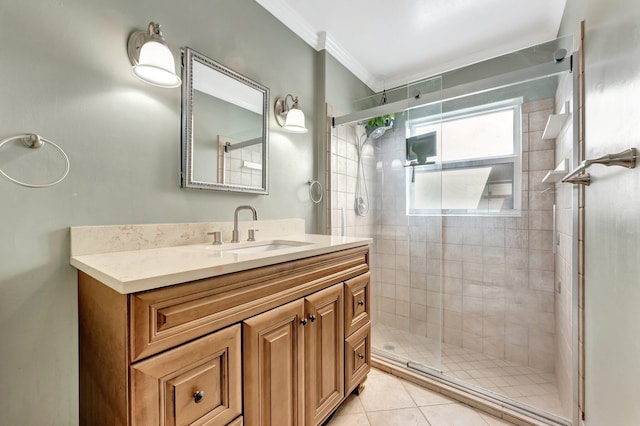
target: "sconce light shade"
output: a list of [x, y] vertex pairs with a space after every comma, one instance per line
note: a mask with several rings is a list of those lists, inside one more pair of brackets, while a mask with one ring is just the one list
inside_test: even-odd
[[299, 109], [295, 108], [296, 109], [290, 109], [287, 115], [285, 123], [283, 127], [286, 130], [293, 133], [306, 133], [309, 131], [305, 126], [305, 117], [303, 112]]
[[[283, 99], [277, 98], [275, 105], [275, 115], [277, 123], [286, 131], [294, 133], [307, 133], [308, 131], [305, 125], [305, 117], [303, 112], [298, 105], [298, 97], [294, 98], [292, 95], [288, 94]], [[293, 103], [290, 107], [287, 103], [287, 98], [291, 98]]]
[[147, 31], [134, 31], [129, 38], [128, 45], [128, 54], [133, 67], [134, 74], [142, 80], [150, 84], [161, 87], [170, 88], [181, 86], [181, 79], [175, 72], [175, 64], [174, 57], [163, 39], [159, 24], [151, 22], [148, 27]]

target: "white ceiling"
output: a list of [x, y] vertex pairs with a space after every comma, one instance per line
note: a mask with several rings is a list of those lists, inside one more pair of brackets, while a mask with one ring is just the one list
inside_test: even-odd
[[466, 65], [551, 40], [556, 38], [564, 9], [566, 0], [320, 0], [255, 0], [315, 49], [325, 49], [360, 79], [376, 92], [396, 87]]

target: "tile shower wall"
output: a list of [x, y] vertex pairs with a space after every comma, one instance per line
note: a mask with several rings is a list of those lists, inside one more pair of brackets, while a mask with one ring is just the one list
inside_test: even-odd
[[[556, 291], [555, 303], [556, 323], [555, 337], [556, 342], [555, 366], [557, 387], [566, 417], [570, 417], [572, 402], [572, 338], [572, 322], [573, 290], [572, 286], [573, 266], [572, 254], [573, 228], [572, 220], [573, 200], [573, 186], [569, 184], [557, 183], [556, 187], [557, 227], [559, 242], [556, 258], [556, 269], [555, 273]], [[573, 128], [571, 116], [556, 139], [556, 165], [566, 158], [571, 160], [573, 153]], [[568, 74], [561, 79], [556, 93], [555, 108], [557, 112], [561, 111], [566, 101], [570, 102], [569, 110], [573, 111], [572, 93], [572, 75]]]
[[[326, 169], [332, 171], [328, 174], [327, 190], [330, 195], [330, 201], [327, 205], [329, 219], [327, 233], [335, 235], [370, 237], [376, 215], [376, 196], [374, 147], [372, 143], [367, 143], [363, 152], [362, 162], [370, 201], [369, 212], [366, 216], [357, 216], [354, 210], [358, 160], [358, 146], [364, 132], [363, 127], [352, 124], [331, 128], [327, 157], [328, 164]], [[333, 106], [327, 106], [327, 117], [336, 115]]]
[[[374, 222], [377, 206], [376, 200], [378, 195], [375, 183], [375, 161], [373, 144], [368, 143], [363, 152], [362, 163], [370, 202], [368, 215], [364, 216], [357, 216], [354, 209], [358, 160], [358, 147], [364, 131], [362, 127], [355, 124], [349, 124], [327, 129], [326, 133], [330, 139], [327, 144], [327, 179], [326, 186], [329, 199], [327, 206], [327, 234], [364, 237], [373, 237]], [[370, 250], [370, 269], [372, 276], [371, 284], [374, 294], [381, 294], [379, 275], [376, 258], [378, 242], [375, 238]], [[340, 115], [333, 106], [327, 104], [326, 109], [327, 118], [326, 122], [329, 127], [330, 117]], [[375, 297], [372, 301], [375, 307], [372, 312], [373, 320], [377, 319], [379, 310], [379, 299]]]
[[442, 337], [444, 342], [550, 372], [554, 372], [556, 339], [554, 288], [554, 256], [552, 252], [552, 209], [555, 192], [541, 182], [547, 171], [555, 167], [555, 141], [541, 138], [548, 116], [554, 111], [554, 98], [523, 104], [523, 180], [523, 209], [521, 217], [407, 217], [405, 210], [404, 128], [389, 131], [381, 138], [371, 143], [375, 148], [375, 172], [376, 182], [370, 186], [370, 196], [375, 209], [362, 221], [350, 216], [353, 212], [352, 198], [349, 188], [350, 173], [348, 148], [353, 137], [348, 125], [334, 130], [331, 146], [331, 205], [332, 233], [340, 235], [341, 208], [345, 206], [347, 235], [372, 236], [375, 241], [372, 257], [374, 276], [374, 296], [378, 310], [376, 320], [385, 325], [436, 339]]

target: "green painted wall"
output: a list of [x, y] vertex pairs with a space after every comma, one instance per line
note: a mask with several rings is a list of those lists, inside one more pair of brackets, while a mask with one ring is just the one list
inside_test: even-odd
[[[347, 105], [354, 100], [363, 98], [372, 95], [373, 91], [358, 79], [332, 56], [325, 52], [325, 61], [326, 79], [328, 83], [326, 89], [326, 101], [330, 104], [339, 107]], [[344, 111], [345, 113], [351, 111]]]
[[[59, 144], [68, 153], [72, 168], [65, 182], [48, 189], [27, 189], [0, 178], [0, 340], [0, 366], [0, 425], [76, 425], [78, 381], [76, 271], [69, 264], [69, 226], [231, 220], [233, 209], [240, 204], [254, 204], [261, 220], [294, 217], [305, 219], [308, 233], [316, 229], [316, 206], [309, 200], [306, 181], [315, 173], [316, 146], [318, 81], [323, 70], [316, 67], [320, 55], [252, 0], [192, 0], [181, 2], [170, 0], [31, 0], [0, 2], [0, 139], [24, 132], [35, 132]], [[151, 20], [162, 23], [163, 34], [177, 59], [181, 45], [191, 47], [270, 88], [270, 195], [257, 195], [180, 189], [180, 89], [159, 89], [141, 82], [132, 74], [126, 51], [127, 37], [134, 29], [144, 29]], [[284, 133], [276, 123], [271, 110], [274, 99], [289, 93], [299, 96], [310, 132], [304, 135]], [[59, 159], [40, 159], [22, 162], [38, 170], [17, 170], [18, 178], [29, 179]], [[355, 78], [332, 71], [329, 81], [348, 88]], [[0, 150], [0, 167], [10, 169], [13, 161]], [[333, 94], [332, 83], [325, 83], [322, 89]]]

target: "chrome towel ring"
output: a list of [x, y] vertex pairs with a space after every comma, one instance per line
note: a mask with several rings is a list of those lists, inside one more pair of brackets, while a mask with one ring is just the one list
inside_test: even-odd
[[[308, 179], [307, 183], [309, 186], [309, 195], [311, 200], [316, 204], [320, 203], [322, 201], [323, 195], [323, 188], [321, 183], [317, 180]], [[314, 198], [313, 190], [314, 186], [317, 186], [318, 190], [317, 189], [318, 196]]]
[[27, 134], [23, 134], [10, 137], [0, 142], [0, 149], [5, 144], [11, 141], [18, 139], [22, 141], [27, 147], [34, 149], [40, 148], [45, 142], [51, 145], [60, 152], [65, 161], [65, 169], [61, 177], [51, 182], [43, 184], [33, 184], [20, 181], [9, 176], [0, 167], [0, 174], [12, 182], [25, 187], [34, 188], [44, 188], [52, 186], [60, 182], [66, 178], [70, 168], [70, 162], [68, 157], [64, 151], [55, 143], [36, 134], [29, 133]]

